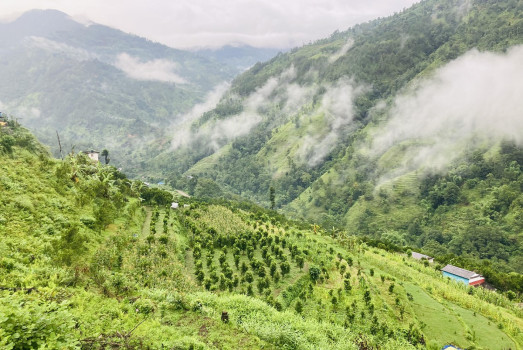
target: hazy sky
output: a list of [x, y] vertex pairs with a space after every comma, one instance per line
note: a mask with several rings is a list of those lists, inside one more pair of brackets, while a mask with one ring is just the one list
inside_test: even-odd
[[0, 19], [11, 19], [22, 12], [35, 8], [46, 9], [58, 9], [76, 18], [87, 19], [178, 48], [188, 48], [202, 46], [218, 46], [234, 43], [243, 43], [261, 47], [287, 48], [301, 45], [327, 36], [337, 29], [344, 30], [355, 24], [392, 14], [410, 6], [419, 0], [219, 0], [55, 0], [0, 0]]

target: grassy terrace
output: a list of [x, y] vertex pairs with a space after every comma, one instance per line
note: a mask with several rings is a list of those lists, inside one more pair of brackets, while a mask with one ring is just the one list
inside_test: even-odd
[[[438, 271], [401, 256], [349, 242], [340, 247], [340, 242], [308, 230], [300, 230], [265, 221], [255, 220], [249, 213], [216, 206], [203, 206], [175, 213], [183, 223], [177, 235], [187, 250], [185, 257], [186, 267], [202, 290], [212, 291], [213, 300], [236, 298], [238, 294], [251, 296], [264, 302], [273, 309], [300, 315], [305, 320], [344, 328], [354, 334], [361, 332], [375, 335], [371, 338], [378, 344], [389, 344], [390, 339], [398, 338], [410, 329], [419, 329], [428, 347], [436, 349], [450, 343], [469, 348], [474, 346], [478, 349], [519, 349], [521, 341], [521, 313], [503, 298], [482, 290], [471, 290], [443, 279]], [[321, 272], [316, 282], [311, 282], [310, 267], [318, 267]], [[240, 239], [245, 239], [250, 248], [234, 250]], [[276, 270], [280, 275], [278, 279], [270, 276], [271, 263], [276, 263]], [[282, 276], [281, 265], [283, 261], [289, 262], [289, 272]], [[228, 243], [215, 243], [228, 236]], [[510, 307], [510, 311], [494, 304]], [[203, 243], [208, 238], [213, 244]], [[233, 311], [232, 315], [242, 318]]]
[[[331, 238], [316, 227], [305, 228], [269, 215], [237, 209], [233, 206], [195, 203], [175, 211], [160, 207], [144, 207], [139, 203], [135, 186], [110, 167], [96, 166], [82, 156], [69, 157], [63, 162], [48, 159], [44, 153], [16, 147], [0, 166], [1, 209], [0, 218], [0, 348], [32, 348], [44, 345], [51, 349], [76, 348], [99, 349], [116, 344], [125, 349], [236, 349], [239, 345], [245, 349], [410, 349], [420, 348], [440, 349], [443, 344], [453, 343], [461, 347], [481, 349], [522, 349], [522, 311], [502, 295], [454, 283], [442, 278], [439, 271], [401, 255], [366, 246], [353, 237]], [[222, 311], [228, 311], [229, 323], [220, 321]]]

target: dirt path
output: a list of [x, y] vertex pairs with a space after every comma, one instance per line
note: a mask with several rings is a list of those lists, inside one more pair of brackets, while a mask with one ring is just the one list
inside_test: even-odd
[[181, 195], [185, 197], [190, 198], [190, 195], [185, 192], [180, 190], [176, 190], [176, 192], [177, 192]]
[[147, 207], [145, 207], [146, 213], [146, 217], [142, 226], [142, 231], [141, 233], [143, 237], [148, 235], [150, 231], [150, 224], [152, 215], [152, 211], [151, 208]]

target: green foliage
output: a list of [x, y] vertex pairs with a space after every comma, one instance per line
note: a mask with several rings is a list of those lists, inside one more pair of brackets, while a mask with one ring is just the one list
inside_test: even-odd
[[298, 314], [301, 314], [303, 311], [303, 306], [301, 302], [301, 301], [298, 300], [295, 306], [295, 309]]
[[141, 190], [140, 195], [144, 200], [146, 204], [165, 206], [170, 205], [173, 199], [173, 195], [169, 192], [156, 187], [143, 186]]
[[60, 235], [52, 242], [53, 246], [53, 255], [59, 262], [67, 265], [71, 265], [79, 255], [83, 255], [87, 250], [86, 244], [89, 239], [88, 235], [81, 231], [81, 227], [80, 224], [73, 224], [67, 223], [62, 230]]
[[269, 198], [271, 205], [270, 209], [271, 208], [273, 211], [275, 208], [275, 191], [274, 187], [271, 186], [269, 190]]
[[394, 292], [394, 286], [395, 286], [393, 282], [392, 284], [390, 284], [388, 289], [391, 294]]
[[[360, 145], [367, 145], [375, 131], [381, 129], [389, 107], [375, 109], [376, 105], [385, 101], [388, 107], [405, 87], [413, 86], [420, 77], [429, 76], [434, 70], [473, 48], [501, 52], [522, 42], [521, 6], [515, 1], [484, 1], [465, 4], [457, 0], [434, 1], [428, 0], [390, 17], [363, 24], [278, 56], [266, 63], [260, 63], [234, 80], [230, 91], [216, 107], [197, 122], [202, 127], [208, 122], [240, 115], [246, 100], [267, 82], [293, 67], [295, 73], [287, 82], [314, 91], [312, 101], [292, 111], [285, 110], [286, 93], [284, 87], [276, 88], [258, 112], [262, 120], [245, 135], [219, 144], [219, 151], [195, 144], [150, 161], [170, 174], [173, 187], [188, 190], [193, 195], [200, 182], [209, 190], [199, 190], [197, 195], [234, 197], [234, 194], [288, 214], [295, 218], [304, 218], [330, 231], [345, 229], [351, 234], [366, 235], [388, 251], [400, 251], [405, 246], [422, 249], [432, 256], [456, 255], [474, 261], [471, 265], [480, 266], [484, 260], [490, 260], [498, 272], [492, 273], [482, 266], [478, 272], [491, 274], [498, 288], [517, 288], [507, 273], [521, 270], [521, 246], [523, 222], [519, 213], [522, 209], [521, 178], [522, 148], [513, 142], [501, 140], [489, 149], [482, 149], [474, 145], [444, 171], [432, 175], [428, 169], [420, 169], [389, 183], [382, 178], [411, 146], [397, 145], [402, 151], [391, 151], [390, 160], [378, 159], [360, 150]], [[372, 87], [354, 99], [354, 123], [340, 132], [336, 142], [322, 161], [309, 165], [303, 140], [321, 134], [326, 117], [321, 105], [329, 86], [348, 78], [354, 83]], [[334, 61], [328, 61], [349, 39], [354, 42], [351, 49]], [[320, 146], [313, 142], [313, 149]]]
[[[370, 120], [371, 112], [378, 102], [391, 98], [416, 78], [474, 48], [501, 51], [522, 42], [517, 33], [521, 30], [520, 9], [515, 1], [493, 2], [489, 1], [467, 5], [457, 0], [425, 1], [390, 17], [355, 26], [344, 32], [277, 56], [265, 63], [258, 63], [234, 80], [230, 93], [225, 96], [214, 110], [204, 114], [197, 122], [200, 126], [214, 119], [222, 119], [242, 113], [244, 102], [268, 81], [292, 67], [296, 75], [289, 80], [298, 86], [317, 90], [311, 105], [302, 106], [300, 110], [282, 111], [282, 105], [287, 97], [283, 89], [276, 89], [260, 110], [263, 120], [246, 135], [231, 141], [217, 153], [207, 147], [201, 147], [197, 142], [189, 147], [153, 161], [159, 167], [181, 174], [189, 170], [191, 174], [212, 180], [224, 189], [271, 206], [271, 199], [266, 196], [267, 188], [273, 187], [279, 196], [275, 207], [285, 206], [306, 192], [325, 172], [342, 166], [344, 157], [353, 153], [360, 132]], [[303, 149], [302, 139], [310, 135], [302, 123], [314, 117], [328, 85], [348, 77], [356, 83], [373, 87], [369, 91], [358, 96], [354, 103], [356, 124], [340, 133], [342, 136], [320, 164], [310, 165], [296, 154], [296, 149]], [[340, 225], [338, 220], [363, 193], [368, 197], [372, 192], [373, 184], [367, 173], [377, 170], [371, 159], [358, 165], [357, 188], [350, 182], [331, 191], [328, 186], [321, 186], [326, 193], [315, 194], [314, 202], [328, 215], [323, 221]], [[433, 195], [434, 205], [456, 202], [456, 189], [451, 183], [436, 190]], [[334, 61], [328, 61], [349, 39], [354, 42], [350, 50]], [[321, 134], [320, 126], [312, 124], [314, 133]], [[175, 181], [180, 188], [184, 181]], [[481, 34], [489, 32], [489, 38]]]
[[0, 296], [0, 347], [3, 349], [53, 349], [74, 349], [79, 348], [79, 343], [73, 332], [75, 325], [75, 321], [73, 317], [67, 310], [67, 305], [61, 305], [54, 302], [44, 302], [15, 293], [7, 293], [3, 292]]
[[[519, 266], [521, 222], [521, 147], [503, 141], [496, 149], [473, 151], [444, 174], [404, 178], [400, 182], [376, 188], [380, 167], [377, 160], [354, 151], [354, 144], [367, 136], [359, 130], [370, 124], [368, 112], [377, 101], [390, 98], [430, 65], [442, 64], [473, 45], [502, 49], [519, 38], [497, 45], [492, 40], [497, 34], [469, 36], [478, 26], [498, 20], [500, 31], [514, 31], [504, 24], [513, 21], [514, 2], [483, 2], [474, 4], [468, 22], [460, 22], [452, 12], [454, 1], [427, 1], [390, 18], [375, 21], [281, 55], [266, 64], [257, 65], [233, 82], [233, 91], [244, 97], [227, 97], [204, 118], [223, 119], [241, 111], [241, 101], [275, 75], [294, 65], [297, 73], [293, 84], [315, 84], [306, 73], [313, 68], [324, 85], [349, 75], [360, 82], [376, 87], [356, 99], [355, 107], [356, 130], [346, 130], [338, 146], [317, 166], [296, 163], [293, 153], [299, 144], [285, 145], [280, 141], [306, 136], [305, 119], [314, 117], [324, 93], [320, 88], [302, 115], [287, 116], [276, 101], [260, 110], [264, 120], [248, 135], [236, 139], [222, 151], [213, 173], [200, 163], [199, 177], [180, 175], [210, 154], [208, 150], [180, 151], [170, 183], [183, 186], [191, 193], [210, 197], [232, 191], [275, 207], [316, 218], [311, 224], [291, 221], [277, 213], [246, 202], [181, 199], [191, 207], [170, 211], [163, 207], [172, 201], [172, 193], [128, 180], [114, 168], [92, 163], [84, 155], [70, 155], [63, 161], [51, 160], [34, 139], [11, 120], [0, 136], [12, 136], [1, 146], [0, 191], [0, 342], [6, 348], [35, 348], [41, 340], [50, 348], [129, 346], [137, 348], [243, 348], [341, 349], [374, 348], [389, 349], [440, 348], [448, 338], [463, 348], [518, 348], [523, 344], [521, 314], [514, 302], [521, 298]], [[420, 246], [440, 262], [476, 269], [495, 285], [512, 292], [502, 293], [470, 288], [443, 278], [439, 269], [409, 260], [401, 253]], [[352, 49], [330, 65], [328, 60], [351, 36], [355, 42]], [[413, 36], [403, 52], [398, 51], [402, 33]], [[42, 332], [23, 333], [17, 328], [19, 324]], [[228, 311], [229, 323], [220, 322], [221, 312]], [[296, 198], [300, 207], [287, 205]], [[141, 207], [138, 196], [150, 207]], [[483, 16], [481, 6], [492, 16]], [[346, 225], [350, 233], [338, 229]], [[359, 238], [348, 233], [365, 234]]]
[[3, 134], [0, 140], [0, 145], [2, 148], [4, 153], [11, 154], [13, 145], [15, 144], [15, 138], [8, 134]]
[[315, 283], [319, 278], [321, 274], [321, 270], [317, 267], [314, 266], [309, 268], [309, 275], [311, 280]]

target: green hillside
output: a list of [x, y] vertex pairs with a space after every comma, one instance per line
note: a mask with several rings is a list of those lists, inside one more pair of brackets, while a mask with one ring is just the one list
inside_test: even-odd
[[[266, 207], [270, 207], [269, 188], [274, 187], [276, 208], [296, 218], [302, 218], [330, 229], [335, 228], [386, 240], [394, 244], [421, 247], [432, 255], [455, 259], [486, 274], [493, 270], [508, 272], [522, 270], [521, 181], [522, 144], [517, 132], [522, 126], [516, 113], [522, 105], [512, 93], [520, 88], [514, 77], [520, 73], [523, 7], [521, 1], [439, 1], [425, 0], [400, 13], [335, 33], [330, 37], [277, 56], [267, 63], [258, 64], [234, 80], [231, 87], [214, 109], [174, 133], [170, 150], [150, 160], [144, 173], [154, 180], [167, 179], [172, 187], [207, 196], [228, 193], [246, 198]], [[488, 97], [486, 91], [499, 87], [500, 93]], [[506, 76], [500, 67], [512, 67]], [[508, 130], [496, 130], [503, 124]]]
[[[450, 343], [471, 349], [521, 349], [523, 342], [521, 308], [501, 294], [458, 284], [442, 277], [438, 265], [423, 264], [400, 253], [390, 253], [344, 233], [329, 234], [317, 226], [291, 221], [273, 212], [246, 203], [224, 202], [199, 202], [190, 198], [179, 199], [180, 209], [167, 209], [173, 196], [165, 191], [128, 180], [114, 168], [94, 163], [82, 154], [71, 154], [64, 160], [53, 160], [30, 133], [12, 119], [0, 128], [0, 345], [7, 349], [166, 349], [333, 349], [438, 349]], [[228, 323], [221, 320], [223, 311], [228, 313]]]

